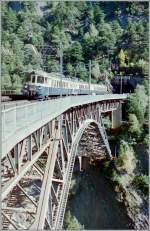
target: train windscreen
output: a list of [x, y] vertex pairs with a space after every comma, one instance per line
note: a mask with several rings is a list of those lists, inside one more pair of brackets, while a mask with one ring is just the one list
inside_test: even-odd
[[44, 78], [41, 76], [37, 76], [37, 83], [44, 83]]

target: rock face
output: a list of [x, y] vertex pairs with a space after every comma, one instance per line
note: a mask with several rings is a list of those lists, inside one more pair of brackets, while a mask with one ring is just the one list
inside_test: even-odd
[[146, 201], [138, 194], [137, 193], [135, 190], [131, 189], [125, 189], [123, 194], [125, 195], [119, 199], [125, 204], [127, 211], [128, 214], [131, 219], [132, 219], [134, 228], [137, 229], [147, 230], [149, 229], [148, 212], [148, 205]]
[[[126, 207], [127, 212], [129, 217], [132, 219], [134, 228], [137, 229], [142, 229], [146, 230], [149, 229], [149, 225], [148, 216], [149, 218], [148, 209], [148, 196], [144, 195], [137, 187], [133, 182], [134, 182], [135, 177], [144, 172], [145, 173], [147, 169], [148, 160], [149, 159], [144, 156], [147, 156], [147, 151], [143, 152], [144, 148], [139, 145], [137, 146], [135, 150], [136, 150], [136, 154], [133, 149], [126, 144], [124, 143], [122, 144], [126, 147], [123, 154], [119, 156], [115, 163], [116, 173], [119, 180], [120, 189], [118, 192], [118, 198]], [[119, 160], [122, 160], [121, 166], [119, 166]], [[137, 148], [138, 146], [139, 149], [137, 153]]]

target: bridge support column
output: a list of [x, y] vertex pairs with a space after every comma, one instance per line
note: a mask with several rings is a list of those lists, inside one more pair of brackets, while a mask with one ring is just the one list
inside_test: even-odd
[[89, 158], [85, 156], [80, 156], [78, 157], [79, 163], [79, 170], [82, 171], [87, 169], [89, 165]]
[[79, 164], [79, 171], [82, 171], [82, 156], [78, 156]]
[[112, 128], [115, 129], [121, 126], [122, 120], [122, 105], [120, 102], [119, 105], [117, 109], [117, 110], [112, 111]]

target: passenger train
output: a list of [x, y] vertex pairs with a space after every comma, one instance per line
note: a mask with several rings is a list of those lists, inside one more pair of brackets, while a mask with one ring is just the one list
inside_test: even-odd
[[47, 99], [51, 96], [66, 95], [80, 95], [95, 94], [99, 95], [101, 94], [105, 94], [109, 93], [108, 87], [106, 85], [102, 84], [91, 84], [89, 87], [89, 83], [84, 82], [80, 81], [76, 78], [72, 79], [67, 78], [59, 73], [48, 73], [41, 71], [32, 71], [27, 73], [23, 86], [22, 91], [23, 95], [29, 98], [41, 100]]

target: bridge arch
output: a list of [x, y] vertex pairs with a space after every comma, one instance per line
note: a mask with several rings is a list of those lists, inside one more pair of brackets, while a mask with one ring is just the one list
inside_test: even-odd
[[106, 149], [106, 156], [110, 159], [112, 159], [112, 157], [108, 142], [106, 137], [105, 136], [104, 131], [101, 124], [95, 120], [93, 119], [88, 119], [83, 122], [83, 123], [79, 128], [72, 142], [72, 144], [70, 154], [70, 159], [67, 167], [66, 176], [66, 181], [63, 188], [63, 193], [61, 199], [60, 206], [58, 212], [57, 219], [55, 224], [55, 228], [57, 229], [62, 228], [63, 224], [63, 219], [65, 211], [65, 207], [67, 207], [63, 205], [67, 203], [67, 195], [68, 197], [70, 187], [73, 170], [74, 162], [75, 164], [75, 159], [77, 155], [79, 143], [84, 132], [89, 126], [89, 125], [94, 124], [98, 129], [100, 135], [102, 139], [104, 145]]

